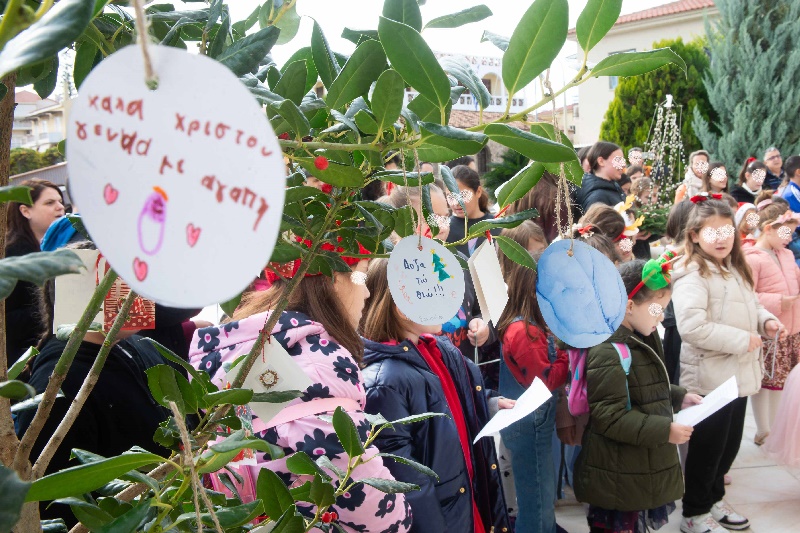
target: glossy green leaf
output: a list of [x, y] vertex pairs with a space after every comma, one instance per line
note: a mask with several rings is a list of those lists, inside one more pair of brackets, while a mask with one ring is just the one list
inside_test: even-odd
[[52, 58], [50, 70], [46, 76], [34, 83], [34, 89], [39, 96], [43, 99], [47, 98], [55, 91], [59, 78], [59, 60], [57, 55]]
[[508, 49], [509, 43], [510, 38], [488, 31], [484, 31], [481, 38], [480, 42], [490, 42], [502, 51], [504, 52]]
[[73, 77], [76, 87], [79, 89], [85, 79], [94, 67], [99, 50], [98, 46], [93, 42], [87, 40], [82, 42], [78, 45], [73, 67]]
[[246, 32], [252, 28], [259, 20], [259, 16], [261, 8], [260, 4], [255, 7], [254, 11], [244, 20], [236, 22], [232, 26], [232, 30], [238, 34], [244, 36]]
[[303, 392], [296, 390], [289, 390], [287, 391], [275, 391], [258, 393], [254, 393], [249, 403], [285, 403], [300, 397], [303, 396]]
[[457, 200], [463, 210], [466, 211], [466, 206], [461, 195], [456, 181], [451, 169], [445, 165], [440, 165], [440, 174], [447, 189], [446, 193], [451, 193]]
[[92, 531], [93, 531], [112, 521], [114, 517], [95, 504], [76, 497], [56, 499], [56, 503], [70, 506], [71, 511], [79, 521]]
[[491, 104], [491, 95], [489, 91], [470, 64], [462, 57], [445, 57], [439, 60], [445, 72], [456, 78], [456, 80], [469, 90], [473, 97], [478, 100], [479, 105], [483, 110]]
[[11, 257], [0, 260], [0, 299], [5, 299], [10, 295], [16, 285], [17, 281], [27, 281], [41, 287], [46, 280], [65, 274], [78, 273], [85, 267], [82, 261], [73, 251], [62, 249], [54, 252], [38, 252], [16, 257]]
[[371, 98], [373, 112], [378, 125], [378, 130], [382, 132], [386, 129], [391, 128], [400, 115], [405, 97], [405, 83], [401, 75], [396, 71], [392, 69], [388, 69], [380, 75], [375, 85]]
[[337, 436], [345, 451], [351, 458], [359, 456], [366, 453], [362, 443], [354, 422], [346, 412], [341, 407], [337, 407], [333, 415], [333, 419], [332, 423]]
[[502, 208], [524, 197], [529, 191], [533, 189], [541, 178], [545, 170], [544, 164], [536, 162], [531, 162], [498, 189], [495, 193], [499, 206]]
[[[391, 170], [389, 171], [381, 171], [374, 174], [373, 177], [391, 183], [402, 186], [417, 187], [419, 184], [419, 174], [415, 172], [405, 172], [405, 176], [401, 170]], [[435, 182], [435, 177], [432, 173], [426, 172], [421, 174], [422, 184], [424, 185], [428, 185]]]
[[100, 528], [92, 529], [93, 533], [133, 533], [139, 530], [139, 527], [147, 516], [150, 509], [150, 501], [145, 500], [123, 514], [117, 517]]
[[373, 116], [366, 110], [361, 110], [355, 115], [354, 119], [357, 126], [360, 131], [368, 135], [376, 135], [379, 131], [377, 122]]
[[425, 25], [423, 29], [434, 28], [456, 28], [471, 23], [481, 21], [493, 15], [492, 11], [486, 6], [482, 4], [476, 6], [470, 7], [458, 12], [434, 18]]
[[7, 379], [12, 380], [16, 379], [24, 369], [28, 362], [40, 352], [34, 347], [29, 347], [26, 351], [8, 370], [7, 375]]
[[304, 452], [296, 452], [286, 458], [286, 465], [290, 472], [299, 475], [313, 475], [320, 474], [326, 481], [330, 481], [331, 478]]
[[307, 75], [306, 60], [300, 60], [292, 63], [287, 66], [280, 79], [273, 89], [274, 92], [280, 95], [298, 105], [301, 103], [306, 91], [305, 91]]
[[330, 458], [325, 455], [321, 455], [316, 461], [316, 463], [319, 467], [327, 469], [333, 472], [339, 479], [343, 479], [346, 476], [346, 472], [337, 466], [333, 464]]
[[510, 97], [522, 89], [552, 64], [566, 41], [568, 26], [568, 0], [535, 0], [521, 18], [510, 39], [508, 48], [503, 56], [502, 69], [502, 78]]
[[435, 478], [438, 482], [439, 477], [433, 470], [426, 466], [410, 459], [400, 456], [388, 453], [378, 453], [377, 456], [382, 457], [390, 458], [399, 463], [409, 466], [423, 474]]
[[329, 161], [328, 166], [325, 170], [321, 170], [316, 167], [312, 158], [295, 157], [295, 162], [315, 177], [326, 183], [339, 187], [352, 187], [359, 188], [363, 186], [364, 181], [364, 177], [361, 171], [357, 168], [350, 165], [344, 165]]
[[532, 218], [538, 217], [539, 213], [536, 209], [529, 209], [524, 211], [503, 217], [494, 219], [485, 220], [475, 224], [469, 228], [469, 232], [470, 236], [481, 236], [488, 230], [513, 228], [518, 226], [523, 222]]
[[330, 109], [339, 109], [356, 98], [367, 94], [372, 83], [386, 67], [386, 57], [380, 42], [369, 40], [358, 46], [355, 51], [331, 85], [325, 101]]
[[68, 529], [63, 519], [53, 519], [49, 520], [41, 520], [40, 525], [42, 529], [42, 533], [68, 533]]
[[298, 3], [292, 2], [287, 12], [286, 10], [275, 25], [280, 29], [280, 34], [277, 43], [278, 45], [282, 45], [288, 43], [297, 35], [300, 24], [300, 16], [298, 15], [296, 7]]
[[394, 425], [397, 424], [406, 424], [415, 423], [426, 420], [431, 418], [440, 417], [450, 417], [443, 413], [437, 413], [428, 412], [412, 415], [391, 421], [390, 424]]
[[209, 406], [230, 404], [235, 405], [244, 405], [250, 402], [253, 396], [253, 391], [248, 389], [225, 389], [204, 395], [204, 400]]
[[[460, 156], [477, 154], [488, 141], [488, 137], [483, 133], [471, 132], [458, 128], [443, 126], [433, 123], [424, 122], [419, 124], [422, 132], [422, 143], [418, 149], [419, 159], [431, 162], [442, 162], [454, 159]], [[448, 156], [455, 153], [455, 157]]]
[[[44, 396], [44, 393], [38, 394], [35, 397], [13, 404], [10, 410], [12, 414], [17, 414], [30, 409], [36, 408], [41, 402]], [[59, 391], [56, 396], [56, 398], [61, 398], [65, 397], [62, 391]]]
[[[425, 96], [419, 93], [412, 101], [408, 103], [407, 109], [416, 114], [415, 119], [407, 120], [416, 131], [419, 131], [418, 122], [430, 122], [442, 124], [442, 120], [441, 111], [439, 107]], [[444, 124], [448, 123], [452, 107], [452, 102], [448, 99], [445, 110]]]
[[420, 33], [422, 29], [422, 17], [417, 0], [385, 0], [382, 13], [383, 17], [404, 24], [413, 28]]
[[345, 27], [342, 32], [341, 37], [352, 42], [357, 45], [367, 39], [379, 40], [378, 34], [377, 30], [356, 30], [349, 28]]
[[418, 485], [403, 482], [392, 479], [376, 478], [366, 478], [358, 480], [358, 481], [374, 488], [384, 493], [390, 494], [411, 492], [421, 489]]
[[204, 372], [196, 369], [182, 358], [177, 355], [168, 348], [154, 340], [149, 338], [143, 338], [138, 341], [141, 342], [149, 342], [158, 351], [160, 355], [169, 361], [185, 368], [194, 381], [205, 381], [203, 376], [209, 376]]
[[[305, 523], [302, 516], [298, 515], [297, 512], [296, 507], [293, 505], [278, 519], [274, 527], [270, 531], [270, 533], [304, 533], [306, 530]], [[308, 485], [307, 489], [310, 490], [310, 482], [303, 486]]]
[[293, 101], [287, 99], [277, 105], [271, 104], [270, 108], [275, 110], [288, 123], [290, 130], [294, 132], [296, 139], [300, 139], [309, 134], [311, 127], [308, 120]]
[[28, 384], [24, 382], [16, 380], [6, 381], [0, 382], [0, 397], [9, 398], [15, 400], [21, 400], [27, 398], [32, 398], [36, 396], [36, 390]]
[[326, 202], [330, 201], [328, 196], [317, 188], [303, 185], [299, 186], [286, 188], [285, 203], [288, 204], [311, 198]]
[[0, 79], [10, 72], [20, 68], [46, 59], [55, 55], [62, 49], [72, 44], [84, 31], [93, 15], [94, 9], [94, 2], [83, 0], [60, 0], [35, 23], [5, 44], [0, 54]]
[[330, 88], [333, 82], [340, 73], [341, 68], [320, 26], [315, 19], [312, 31], [311, 44], [312, 56], [321, 81], [326, 88]]
[[532, 160], [542, 162], [554, 162], [569, 161], [575, 158], [575, 152], [563, 144], [557, 143], [541, 136], [526, 132], [504, 124], [490, 124], [484, 129], [484, 133], [491, 139], [522, 154]]
[[226, 6], [222, 16], [220, 26], [211, 40], [206, 52], [209, 57], [216, 59], [223, 51], [228, 44], [228, 40], [232, 41], [231, 28], [232, 30], [230, 15]]
[[0, 188], [0, 203], [11, 202], [16, 202], [28, 205], [32, 204], [30, 192], [32, 190], [26, 186], [4, 186]]
[[307, 46], [299, 49], [290, 57], [281, 69], [281, 73], [285, 73], [286, 69], [293, 63], [304, 59], [307, 73], [303, 94], [304, 97], [317, 83], [319, 74], [318, 74], [313, 57], [311, 46]]
[[280, 30], [273, 26], [271, 26], [260, 30], [256, 33], [245, 37], [235, 42], [220, 54], [217, 60], [226, 66], [238, 76], [241, 76], [255, 69], [270, 51], [275, 44], [279, 36]]
[[393, 215], [395, 220], [394, 231], [402, 238], [414, 234], [417, 226], [416, 214], [411, 206], [408, 205], [396, 210]]
[[613, 27], [620, 15], [622, 4], [622, 0], [588, 0], [587, 4], [579, 16], [576, 25], [576, 34], [579, 45], [584, 52], [591, 50], [608, 32]]
[[19, 519], [21, 510], [25, 500], [26, 495], [31, 484], [21, 480], [15, 471], [0, 464], [0, 503], [0, 531], [11, 531]]
[[241, 292], [240, 294], [227, 301], [220, 304], [221, 309], [227, 316], [231, 317], [240, 303], [242, 298]]
[[315, 475], [314, 479], [312, 480], [309, 495], [310, 501], [319, 507], [329, 506], [336, 503], [335, 490], [334, 486], [329, 483], [326, 483], [319, 475]]
[[504, 255], [516, 263], [535, 271], [537, 267], [536, 263], [526, 249], [522, 247], [519, 243], [508, 237], [501, 235], [492, 237], [497, 242], [500, 249]]
[[210, 1], [208, 18], [205, 27], [205, 31], [210, 31], [221, 17], [223, 13], [224, 4], [224, 0], [208, 0]]
[[378, 29], [381, 42], [393, 68], [402, 76], [404, 80], [421, 94], [424, 95], [440, 109], [444, 109], [450, 102], [450, 83], [432, 51], [417, 31], [413, 28], [381, 16]]
[[637, 76], [651, 71], [671, 63], [676, 65], [685, 72], [687, 71], [685, 62], [680, 56], [669, 48], [661, 48], [642, 52], [629, 52], [610, 55], [602, 59], [591, 71], [591, 76]]
[[187, 379], [178, 373], [172, 366], [166, 365], [157, 365], [146, 370], [148, 386], [154, 399], [161, 405], [169, 409], [169, 403], [174, 401], [181, 413], [186, 414], [196, 412], [198, 407], [197, 399]]
[[90, 492], [98, 488], [128, 472], [145, 466], [164, 462], [163, 458], [155, 454], [139, 452], [126, 452], [118, 456], [110, 458], [105, 458], [98, 461], [69, 468], [44, 477], [34, 482], [26, 497], [26, 502], [49, 500], [79, 495]]

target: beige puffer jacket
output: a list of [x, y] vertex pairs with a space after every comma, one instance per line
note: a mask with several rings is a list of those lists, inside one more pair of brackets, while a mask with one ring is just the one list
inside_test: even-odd
[[672, 276], [673, 290], [672, 298], [678, 329], [682, 340], [680, 385], [686, 388], [688, 392], [706, 395], [730, 378], [735, 375], [738, 383], [740, 397], [750, 396], [759, 391], [762, 379], [761, 349], [747, 351], [751, 333], [764, 334], [764, 326], [767, 321], [776, 318], [758, 302], [755, 292], [738, 273], [729, 271], [724, 278], [718, 266], [708, 262], [711, 277], [701, 277], [698, 265], [693, 262], [686, 265], [684, 260], [678, 260]]

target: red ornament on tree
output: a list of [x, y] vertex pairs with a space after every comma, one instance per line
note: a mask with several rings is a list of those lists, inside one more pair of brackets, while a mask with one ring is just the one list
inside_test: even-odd
[[329, 165], [329, 163], [326, 157], [322, 156], [319, 156], [314, 159], [314, 164], [316, 168], [323, 171], [327, 169]]

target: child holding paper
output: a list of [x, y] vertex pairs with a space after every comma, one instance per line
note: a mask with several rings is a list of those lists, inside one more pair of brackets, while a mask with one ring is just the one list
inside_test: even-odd
[[684, 245], [685, 256], [675, 264], [673, 301], [678, 331], [682, 339], [680, 383], [690, 392], [706, 395], [735, 375], [737, 379], [740, 397], [712, 415], [697, 426], [689, 443], [685, 466], [686, 488], [683, 500], [683, 520], [680, 529], [685, 533], [724, 533], [724, 528], [736, 530], [749, 528], [749, 521], [724, 502], [724, 475], [730, 468], [738, 452], [743, 433], [747, 398], [759, 391], [762, 382], [761, 349], [761, 335], [774, 338], [784, 326], [759, 303], [755, 293], [752, 273], [741, 247], [741, 238], [735, 228], [733, 213], [727, 203], [699, 194], [690, 199], [694, 205], [687, 221]]
[[673, 422], [673, 411], [702, 402], [698, 395], [687, 395], [685, 389], [670, 384], [663, 360], [664, 355], [657, 328], [671, 295], [669, 269], [671, 253], [647, 262], [635, 260], [618, 266], [628, 297], [626, 314], [621, 326], [607, 341], [589, 349], [585, 359], [586, 396], [590, 413], [589, 424], [584, 434], [583, 445], [575, 466], [575, 493], [578, 500], [589, 503], [588, 521], [592, 532], [643, 533], [647, 527], [658, 529], [668, 522], [668, 515], [675, 507], [673, 502], [683, 494], [682, 474], [676, 445], [687, 442], [693, 428]]
[[[366, 412], [382, 414], [388, 421], [426, 412], [447, 413], [448, 417], [430, 418], [412, 425], [398, 425], [381, 433], [375, 442], [381, 452], [393, 454], [424, 465], [437, 473], [438, 480], [398, 461], [387, 460], [386, 464], [396, 479], [420, 485], [420, 490], [405, 494], [414, 516], [411, 532], [473, 533], [501, 532], [510, 528], [492, 439], [482, 439], [473, 445], [474, 438], [489, 419], [487, 396], [478, 367], [461, 354], [446, 337], [434, 336], [441, 330], [441, 325], [429, 326], [416, 324], [405, 317], [392, 300], [387, 277], [387, 259], [373, 260], [367, 275], [367, 285], [370, 294], [361, 324], [364, 346], [363, 373], [367, 399]], [[495, 397], [499, 408], [512, 408], [515, 401]]]
[[[556, 360], [551, 364], [548, 347], [548, 330], [539, 309], [535, 291], [536, 271], [508, 261], [504, 266], [504, 277], [508, 286], [509, 300], [498, 322], [498, 333], [501, 337], [503, 358], [500, 363], [500, 393], [509, 398], [519, 398], [538, 376], [552, 392], [566, 383], [568, 369], [567, 353], [559, 350]], [[515, 483], [518, 510], [515, 531], [519, 533], [552, 533], [556, 531], [555, 513], [556, 483], [552, 452], [552, 444], [555, 425], [556, 396], [553, 396], [531, 414], [501, 431], [502, 440], [510, 451]]]

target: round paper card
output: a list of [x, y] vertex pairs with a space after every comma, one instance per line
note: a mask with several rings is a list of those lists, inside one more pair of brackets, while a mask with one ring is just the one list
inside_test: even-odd
[[580, 241], [574, 241], [573, 256], [569, 256], [570, 240], [561, 240], [550, 244], [538, 261], [537, 299], [545, 322], [554, 335], [570, 346], [576, 348], [588, 348], [606, 341], [620, 326], [624, 318], [627, 302], [627, 294], [619, 272], [613, 263], [599, 251]]
[[465, 285], [463, 270], [455, 256], [438, 242], [425, 238], [421, 238], [421, 247], [419, 236], [413, 235], [403, 239], [393, 248], [388, 263], [388, 282], [393, 299], [402, 313], [415, 323], [425, 325], [438, 325], [449, 321], [458, 313], [464, 297]]
[[231, 299], [251, 283], [270, 258], [278, 234], [285, 194], [286, 172], [280, 147], [263, 109], [234, 74], [217, 61], [170, 47], [150, 46], [150, 54], [159, 85], [153, 92], [147, 88], [140, 48], [128, 46], [100, 63], [84, 81], [69, 117], [67, 143], [71, 194], [93, 239], [112, 267], [136, 292], [159, 303], [177, 307], [201, 307]]

